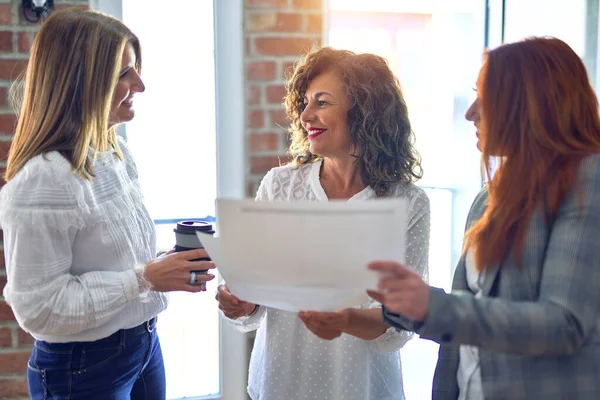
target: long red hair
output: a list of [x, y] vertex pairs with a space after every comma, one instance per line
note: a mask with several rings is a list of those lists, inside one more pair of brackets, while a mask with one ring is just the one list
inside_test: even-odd
[[488, 202], [486, 212], [467, 232], [465, 238], [465, 251], [471, 248], [474, 253], [476, 266], [480, 270], [502, 262], [513, 252], [517, 265], [521, 263], [527, 229], [535, 211], [550, 220], [555, 216], [563, 199], [574, 187], [579, 164], [587, 154], [600, 152], [600, 123], [598, 101], [581, 59], [566, 43], [555, 38], [542, 38], [536, 37], [502, 46], [488, 52], [478, 84], [478, 94], [481, 110], [481, 143], [484, 171], [490, 171], [490, 157], [499, 156], [502, 161], [488, 183]]

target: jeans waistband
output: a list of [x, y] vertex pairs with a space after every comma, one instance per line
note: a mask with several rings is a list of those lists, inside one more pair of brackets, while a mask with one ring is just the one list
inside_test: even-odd
[[153, 332], [156, 328], [157, 321], [157, 317], [153, 317], [153, 318], [135, 327], [123, 330], [126, 337], [134, 337], [145, 333], [149, 333]]
[[110, 341], [119, 338], [123, 339], [136, 337], [142, 334], [149, 333], [153, 332], [156, 328], [157, 321], [157, 317], [153, 317], [152, 319], [148, 320], [137, 326], [130, 328], [126, 329], [122, 329], [107, 337], [98, 341]]
[[78, 342], [56, 343], [51, 343], [39, 340], [35, 340], [35, 346], [43, 350], [59, 354], [68, 353], [72, 352], [77, 346], [93, 346], [97, 344], [101, 344], [105, 345], [109, 343], [112, 345], [115, 343], [119, 343], [123, 344], [127, 342], [127, 339], [131, 339], [146, 333], [151, 333], [155, 330], [157, 322], [157, 317], [153, 317], [153, 318], [137, 326], [127, 329], [123, 329], [119, 330], [107, 337], [91, 342]]

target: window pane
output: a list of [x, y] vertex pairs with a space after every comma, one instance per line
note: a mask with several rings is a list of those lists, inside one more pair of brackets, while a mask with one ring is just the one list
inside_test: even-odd
[[[123, 20], [140, 37], [143, 55], [142, 77], [146, 86], [146, 92], [135, 96], [136, 119], [127, 124], [127, 137], [135, 156], [148, 208], [155, 219], [214, 215], [214, 200], [216, 196], [216, 147], [213, 2], [204, 0], [195, 5], [195, 23], [181, 24], [181, 10], [177, 7], [149, 7], [145, 0], [123, 0]], [[160, 20], [160, 29], [156, 28]], [[194, 40], [188, 38], [203, 38]]]
[[597, 57], [598, 51], [598, 0], [574, 0], [570, 1], [558, 0], [505, 0], [505, 24], [504, 41], [508, 43], [523, 39], [530, 36], [554, 36], [566, 42], [582, 58], [592, 82], [597, 87], [598, 83], [597, 79], [598, 69]]
[[[137, 164], [147, 206], [154, 220], [198, 218], [214, 215], [214, 200], [216, 196], [215, 78], [214, 65], [213, 1], [201, 1], [194, 5], [194, 23], [181, 23], [182, 11], [177, 7], [149, 7], [146, 0], [123, 0], [123, 20], [140, 38], [143, 54], [143, 66], [142, 77], [146, 85], [146, 92], [135, 97], [136, 118], [128, 124], [126, 134]], [[213, 294], [217, 284], [215, 279], [207, 286], [207, 292], [198, 294], [170, 293], [170, 307], [158, 317], [158, 325], [167, 377], [167, 395], [169, 399], [220, 394], [220, 366], [219, 317]], [[157, 225], [158, 247], [169, 250], [174, 244], [173, 222]]]
[[505, 0], [505, 43], [512, 42], [531, 36], [554, 36], [566, 42], [581, 56], [585, 55], [586, 32], [585, 28], [587, 0]]

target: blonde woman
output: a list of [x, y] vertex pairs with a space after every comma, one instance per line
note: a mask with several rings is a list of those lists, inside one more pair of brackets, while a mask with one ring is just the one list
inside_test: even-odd
[[134, 118], [133, 96], [145, 89], [140, 77], [141, 55], [139, 39], [118, 20], [85, 8], [69, 8], [55, 13], [43, 24], [34, 41], [26, 74], [18, 124], [7, 162], [6, 184], [0, 193], [0, 223], [4, 233], [4, 248], [8, 278], [4, 296], [12, 308], [20, 326], [36, 338], [28, 368], [29, 389], [32, 399], [165, 399], [165, 375], [160, 345], [155, 331], [156, 317], [168, 305], [163, 292], [177, 290], [196, 292], [203, 290], [199, 284], [214, 277], [208, 274], [198, 282], [190, 281], [190, 271], [214, 268], [211, 262], [189, 260], [208, 256], [202, 249], [166, 255], [156, 260], [155, 233], [153, 223], [143, 203], [135, 165], [125, 144], [116, 137], [115, 126]]

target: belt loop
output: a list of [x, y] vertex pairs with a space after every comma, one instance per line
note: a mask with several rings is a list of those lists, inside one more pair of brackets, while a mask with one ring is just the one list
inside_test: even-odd
[[154, 317], [146, 322], [146, 328], [149, 333], [153, 332], [155, 330], [157, 323], [157, 317]]

